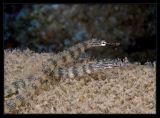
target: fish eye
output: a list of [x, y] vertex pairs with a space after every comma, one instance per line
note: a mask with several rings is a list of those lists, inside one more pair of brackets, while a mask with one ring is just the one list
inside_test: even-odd
[[106, 44], [105, 40], [104, 42], [103, 40], [101, 43], [101, 46], [105, 46]]

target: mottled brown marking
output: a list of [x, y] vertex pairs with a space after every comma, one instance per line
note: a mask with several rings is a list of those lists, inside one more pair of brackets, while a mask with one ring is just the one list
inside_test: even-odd
[[85, 51], [88, 47], [88, 44], [85, 42], [82, 43], [82, 44], [84, 48]]
[[17, 95], [16, 98], [18, 100], [23, 101], [24, 99], [25, 98], [21, 95]]
[[72, 69], [73, 71], [73, 73], [75, 77], [78, 76], [78, 71], [76, 67], [74, 65]]
[[11, 111], [15, 109], [16, 107], [16, 102], [15, 104], [14, 100], [11, 100], [7, 101], [6, 105], [9, 110]]
[[87, 65], [83, 65], [82, 68], [84, 73], [87, 73], [86, 67], [85, 66]]
[[22, 80], [16, 80], [18, 81], [12, 82], [12, 85], [17, 89], [22, 88], [20, 87], [25, 88], [25, 86], [26, 86], [24, 81]]
[[75, 56], [73, 51], [70, 50], [69, 53], [70, 54], [73, 59], [74, 57]]
[[62, 58], [63, 62], [67, 62], [67, 56], [65, 55], [66, 56], [62, 56]]
[[16, 99], [15, 101], [17, 106], [20, 106], [24, 100], [24, 97], [22, 95], [18, 95], [17, 94]]
[[57, 61], [53, 60], [52, 61], [53, 64], [56, 68], [57, 64]]
[[50, 71], [49, 72], [49, 76], [53, 77], [54, 73], [54, 70]]
[[79, 47], [76, 49], [78, 53], [79, 55], [82, 51], [83, 50]]

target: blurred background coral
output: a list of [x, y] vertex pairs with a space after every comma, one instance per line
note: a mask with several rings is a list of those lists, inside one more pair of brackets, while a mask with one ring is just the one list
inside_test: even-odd
[[116, 57], [122, 58], [127, 57], [131, 62], [135, 61], [139, 61], [143, 64], [147, 61], [156, 61], [156, 5], [152, 4], [135, 4], [131, 5], [123, 4], [4, 4], [4, 49], [15, 48], [25, 49], [28, 48], [37, 52], [52, 52], [57, 53], [77, 43], [82, 41], [87, 40], [93, 37], [105, 40], [109, 42], [118, 42], [122, 44], [118, 47], [113, 47], [109, 46], [101, 48], [97, 48], [89, 50], [91, 57], [95, 58], [118, 58]]

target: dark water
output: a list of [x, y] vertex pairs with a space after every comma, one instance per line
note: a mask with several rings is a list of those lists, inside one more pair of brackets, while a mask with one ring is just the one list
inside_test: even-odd
[[113, 47], [109, 46], [104, 48], [97, 48], [86, 51], [89, 52], [93, 58], [97, 57], [102, 58], [124, 58], [126, 55], [130, 61], [139, 61], [143, 63], [147, 61], [154, 61], [156, 58], [156, 7], [154, 4], [150, 5], [113, 5], [106, 5], [98, 4], [92, 5], [88, 4], [84, 5], [80, 5], [72, 4], [74, 5], [56, 4], [51, 5], [43, 4], [39, 4], [35, 5], [29, 4], [4, 4], [4, 49], [13, 48], [18, 48], [22, 49], [29, 48], [37, 52], [55, 52], [57, 53], [77, 43], [94, 37], [105, 40], [109, 42], [118, 42], [122, 44], [118, 47]]

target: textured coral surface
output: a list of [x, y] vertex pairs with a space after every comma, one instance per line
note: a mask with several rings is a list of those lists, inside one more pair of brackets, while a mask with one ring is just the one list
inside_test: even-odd
[[[112, 113], [156, 113], [156, 100], [155, 96], [156, 86], [155, 87], [156, 81], [156, 73], [155, 66], [145, 65], [132, 64], [130, 63], [128, 67], [117, 67], [100, 71], [96, 73], [89, 75], [84, 75], [83, 77], [79, 78], [61, 80], [57, 84], [53, 85], [53, 88], [47, 91], [40, 91], [40, 95], [33, 95], [33, 97], [25, 101], [27, 104], [23, 106], [19, 107], [18, 113], [64, 113], [103, 113], [107, 114]], [[34, 78], [43, 77], [47, 78], [42, 71], [42, 61], [44, 61], [51, 57], [52, 53], [34, 53], [29, 50], [21, 51], [16, 50], [10, 51], [4, 50], [4, 79], [5, 85], [9, 85], [13, 81], [19, 79], [25, 79], [31, 77], [36, 77]]]

